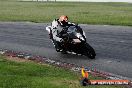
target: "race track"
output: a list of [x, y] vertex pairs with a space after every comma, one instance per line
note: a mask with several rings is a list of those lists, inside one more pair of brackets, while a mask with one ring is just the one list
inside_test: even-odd
[[48, 34], [45, 28], [48, 25], [45, 23], [39, 23], [21, 22], [0, 22], [0, 49], [6, 49], [18, 51], [22, 51], [27, 52], [31, 54], [44, 56], [48, 58], [51, 58], [55, 60], [58, 60], [70, 63], [78, 64], [76, 65], [82, 66], [82, 65], [86, 67], [91, 66], [100, 70], [112, 73], [126, 77], [129, 77], [127, 78], [132, 79], [132, 27], [115, 26], [99, 25], [89, 25], [81, 24], [81, 26], [84, 30], [86, 33], [87, 38], [87, 42], [95, 49], [96, 53], [97, 54], [96, 59], [90, 59], [84, 56], [80, 56], [68, 54], [65, 54], [57, 53], [54, 48], [52, 43], [48, 37]]

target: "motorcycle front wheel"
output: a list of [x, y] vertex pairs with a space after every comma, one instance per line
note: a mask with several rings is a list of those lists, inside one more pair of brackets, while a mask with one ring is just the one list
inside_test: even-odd
[[85, 45], [85, 54], [88, 58], [93, 59], [95, 59], [96, 54], [93, 48], [87, 43]]

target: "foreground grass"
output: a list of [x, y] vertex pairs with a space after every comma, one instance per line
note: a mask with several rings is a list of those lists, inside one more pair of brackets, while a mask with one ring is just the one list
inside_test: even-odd
[[67, 3], [59, 2], [47, 2], [24, 2], [12, 0], [0, 0], [0, 21], [23, 21], [42, 22], [50, 22], [55, 18], [59, 17], [60, 15], [65, 14], [69, 16], [70, 20], [77, 23], [94, 24], [102, 24], [119, 25], [127, 25], [132, 26], [132, 4], [130, 3], [75, 3], [65, 2]]
[[[6, 59], [2, 56], [0, 56], [0, 88], [82, 88], [82, 86], [80, 85], [78, 80], [79, 76], [79, 75], [67, 70], [60, 68], [48, 65], [36, 64], [38, 63], [33, 62], [25, 61], [27, 62], [22, 62], [10, 61]], [[94, 86], [88, 86], [88, 88], [125, 88], [121, 86], [108, 85], [97, 86], [92, 85]], [[98, 79], [96, 78], [91, 76], [90, 75], [90, 79]]]

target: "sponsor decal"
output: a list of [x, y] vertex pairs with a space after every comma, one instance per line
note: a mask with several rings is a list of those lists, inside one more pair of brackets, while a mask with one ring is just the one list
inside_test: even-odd
[[121, 85], [128, 85], [130, 81], [128, 80], [90, 80], [90, 83], [93, 85], [97, 85], [95, 84], [102, 85], [111, 85], [115, 84], [118, 85], [116, 84]]

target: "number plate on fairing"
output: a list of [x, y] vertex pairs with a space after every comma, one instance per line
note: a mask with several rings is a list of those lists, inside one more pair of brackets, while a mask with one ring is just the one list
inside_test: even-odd
[[78, 39], [73, 39], [73, 42], [76, 43], [80, 43], [82, 42]]

